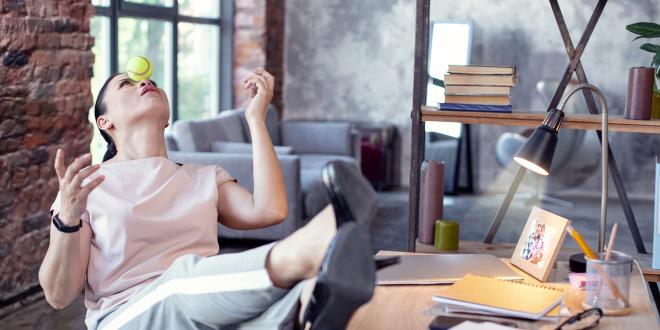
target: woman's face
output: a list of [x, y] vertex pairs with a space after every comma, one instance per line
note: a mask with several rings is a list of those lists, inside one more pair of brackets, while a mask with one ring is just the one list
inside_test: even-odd
[[107, 85], [104, 100], [107, 110], [106, 114], [99, 117], [97, 123], [101, 129], [107, 129], [113, 126], [120, 129], [123, 127], [131, 127], [144, 121], [154, 121], [161, 122], [163, 128], [167, 126], [169, 121], [169, 105], [167, 96], [163, 90], [159, 88], [150, 80], [144, 80], [137, 82], [130, 79], [127, 74], [121, 73], [114, 77]]

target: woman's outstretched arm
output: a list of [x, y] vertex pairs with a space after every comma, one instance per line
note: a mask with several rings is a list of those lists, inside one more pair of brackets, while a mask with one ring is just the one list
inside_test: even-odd
[[258, 69], [244, 81], [246, 89], [249, 89], [253, 98], [247, 108], [245, 114], [252, 140], [254, 193], [250, 192], [235, 182], [229, 182], [222, 184], [218, 187], [218, 204], [219, 222], [229, 227], [237, 229], [251, 229], [263, 227], [280, 223], [287, 217], [288, 211], [285, 183], [279, 162], [276, 156], [271, 139], [267, 130], [265, 120], [267, 107], [273, 97], [274, 77], [264, 69]]
[[[38, 278], [44, 292], [46, 300], [52, 307], [59, 310], [67, 306], [80, 295], [85, 282], [91, 246], [92, 232], [88, 225], [84, 224], [78, 232], [68, 233], [63, 233], [56, 229], [54, 225], [50, 225], [50, 239], [48, 248], [39, 270]], [[82, 181], [100, 168], [99, 164], [82, 168], [91, 162], [91, 158], [89, 154], [79, 157], [68, 166], [64, 165], [64, 151], [58, 149], [54, 165], [59, 183], [59, 204], [56, 211], [61, 221], [68, 226], [74, 226], [80, 223], [82, 215], [86, 211], [88, 194], [104, 181], [104, 176], [100, 176], [83, 186]]]

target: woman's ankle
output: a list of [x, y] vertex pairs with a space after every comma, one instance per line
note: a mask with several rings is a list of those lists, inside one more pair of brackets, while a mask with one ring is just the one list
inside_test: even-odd
[[283, 288], [289, 288], [302, 280], [315, 276], [318, 271], [327, 251], [329, 245], [336, 233], [336, 228], [333, 209], [330, 205], [318, 214], [304, 226], [281, 241], [276, 244], [269, 252], [266, 261], [266, 269], [274, 285]]

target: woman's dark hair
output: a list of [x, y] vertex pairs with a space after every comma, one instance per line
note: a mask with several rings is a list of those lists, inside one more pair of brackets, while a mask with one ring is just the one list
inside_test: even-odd
[[[96, 120], [107, 112], [107, 107], [104, 101], [106, 89], [109, 83], [113, 78], [122, 72], [118, 72], [113, 74], [105, 81], [98, 94], [96, 100], [94, 108], [95, 120]], [[110, 135], [105, 132], [99, 128], [99, 130], [103, 138], [107, 143], [107, 150], [103, 158], [103, 162], [115, 156], [117, 152], [116, 146]]]

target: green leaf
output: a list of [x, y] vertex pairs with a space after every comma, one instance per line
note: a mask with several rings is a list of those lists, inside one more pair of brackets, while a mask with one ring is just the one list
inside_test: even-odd
[[648, 43], [644, 43], [640, 48], [640, 49], [653, 53], [660, 53], [660, 45], [656, 45]]
[[625, 26], [627, 30], [635, 34], [639, 35], [635, 40], [641, 38], [653, 38], [660, 37], [660, 25], [655, 23], [647, 22], [640, 22], [636, 23]]
[[653, 58], [651, 65], [654, 69], [655, 67], [656, 76], [659, 80], [660, 78], [660, 53], [656, 53], [654, 57]]

